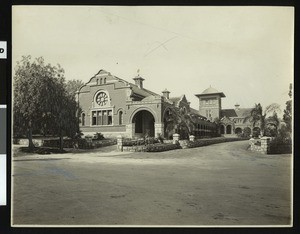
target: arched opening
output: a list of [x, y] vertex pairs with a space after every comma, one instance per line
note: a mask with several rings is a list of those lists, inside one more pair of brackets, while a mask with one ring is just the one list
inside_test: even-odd
[[154, 137], [155, 130], [154, 129], [154, 121], [155, 123], [154, 117], [151, 112], [150, 112], [146, 110], [140, 110], [142, 111], [138, 111], [134, 116], [132, 120], [132, 122], [134, 125], [134, 135], [137, 137], [142, 137], [147, 136]]
[[85, 126], [85, 113], [82, 113], [82, 117], [81, 122], [82, 120], [82, 126]]
[[231, 125], [227, 125], [226, 128], [226, 134], [232, 134], [232, 126]]
[[104, 78], [104, 84], [106, 84], [106, 78]]
[[258, 127], [254, 127], [253, 130], [253, 137], [258, 137], [260, 134], [260, 128]]
[[239, 127], [238, 126], [235, 130], [235, 134], [241, 134], [242, 133], [242, 129]]
[[225, 129], [224, 125], [221, 125], [220, 128], [220, 132], [221, 134], [225, 134]]
[[123, 113], [121, 110], [119, 113], [119, 125], [122, 125], [123, 123]]

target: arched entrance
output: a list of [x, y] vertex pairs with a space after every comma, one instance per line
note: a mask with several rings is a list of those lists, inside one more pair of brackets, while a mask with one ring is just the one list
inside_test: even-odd
[[235, 130], [235, 134], [241, 134], [242, 133], [242, 129], [239, 127], [238, 126]]
[[226, 134], [232, 134], [232, 126], [231, 125], [227, 125], [226, 128]]
[[134, 126], [134, 131], [133, 133], [135, 137], [142, 137], [147, 136], [154, 137], [155, 130], [154, 128], [154, 124], [155, 122], [154, 117], [151, 112], [150, 112], [146, 110], [140, 110], [134, 115], [132, 119], [132, 123]]
[[221, 125], [220, 128], [220, 132], [221, 134], [225, 134], [225, 129], [224, 125]]

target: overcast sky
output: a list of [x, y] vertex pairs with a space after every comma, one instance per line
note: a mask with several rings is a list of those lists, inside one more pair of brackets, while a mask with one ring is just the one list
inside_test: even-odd
[[285, 101], [289, 99], [288, 94], [289, 83], [293, 82], [293, 64], [294, 10], [290, 7], [110, 7], [82, 7], [18, 6], [13, 8], [13, 68], [16, 61], [21, 59], [21, 55], [30, 55], [34, 58], [42, 55], [46, 61], [54, 65], [58, 63], [65, 69], [66, 79], [80, 79], [86, 82], [101, 69], [108, 71], [117, 76], [132, 82], [139, 68], [141, 77], [145, 78], [144, 87], [160, 94], [166, 88], [171, 92], [169, 96], [179, 96], [185, 93], [193, 108], [198, 109], [198, 100], [194, 95], [202, 92], [211, 85], [226, 95], [222, 103], [224, 108], [233, 108], [235, 103], [239, 103], [243, 107], [252, 107], [259, 102], [264, 106], [276, 102], [284, 109]]

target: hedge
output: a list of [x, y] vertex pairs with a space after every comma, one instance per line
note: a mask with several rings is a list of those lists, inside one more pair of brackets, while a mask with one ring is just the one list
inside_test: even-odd
[[181, 148], [179, 144], [165, 143], [158, 143], [154, 144], [150, 144], [146, 145], [145, 150], [147, 152], [159, 152], [173, 150]]
[[220, 143], [236, 141], [247, 140], [247, 138], [216, 138], [212, 139], [204, 139], [193, 141], [189, 141], [186, 146], [188, 148], [192, 148], [204, 146]]

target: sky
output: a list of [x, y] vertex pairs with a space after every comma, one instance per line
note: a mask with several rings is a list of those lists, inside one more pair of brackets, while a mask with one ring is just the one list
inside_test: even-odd
[[222, 108], [233, 108], [237, 102], [241, 108], [253, 107], [255, 103], [261, 103], [263, 107], [273, 103], [279, 103], [284, 110], [288, 97], [289, 84], [293, 82], [294, 20], [294, 9], [290, 7], [200, 7], [193, 6], [187, 7], [113, 6], [13, 6], [12, 37], [13, 68], [22, 55], [30, 55], [34, 58], [43, 56], [46, 62], [54, 65], [58, 63], [64, 68], [66, 79], [79, 79], [86, 82], [101, 69], [105, 70], [118, 77], [132, 82], [138, 72], [145, 79], [143, 87], [159, 94], [166, 88], [170, 91], [170, 97], [176, 97], [185, 94], [192, 107], [198, 110], [198, 100], [195, 96], [211, 86], [227, 95], [222, 100]]

